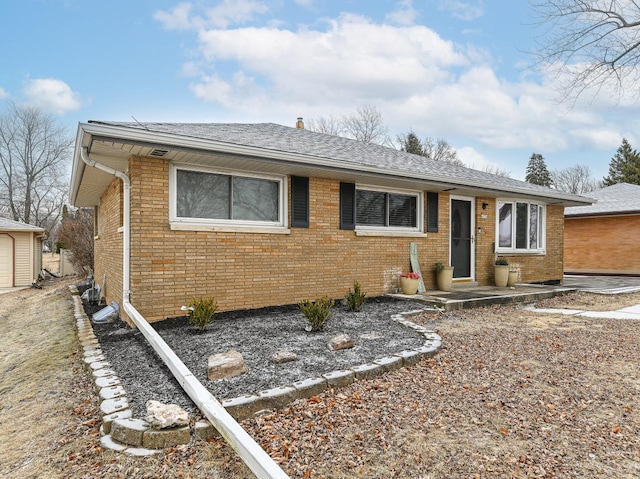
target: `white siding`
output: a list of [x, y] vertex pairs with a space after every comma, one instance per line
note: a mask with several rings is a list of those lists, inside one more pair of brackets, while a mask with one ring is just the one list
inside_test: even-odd
[[0, 287], [13, 287], [13, 238], [7, 234], [0, 233]]
[[34, 241], [34, 235], [30, 232], [25, 233], [19, 232], [13, 233], [15, 240], [15, 286], [27, 286], [32, 284], [37, 278], [37, 274], [34, 274], [34, 249], [33, 245]]

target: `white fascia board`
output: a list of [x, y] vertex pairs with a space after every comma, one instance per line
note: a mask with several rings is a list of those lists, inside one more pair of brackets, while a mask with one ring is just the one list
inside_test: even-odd
[[[511, 194], [523, 195], [528, 197], [539, 198], [550, 204], [557, 202], [568, 205], [588, 205], [592, 203], [591, 199], [561, 192], [551, 195], [533, 190], [507, 187], [497, 187], [493, 185], [464, 180], [457, 180], [453, 183], [451, 178], [415, 173], [392, 172], [383, 168], [343, 162], [322, 157], [274, 150], [192, 137], [181, 136], [167, 133], [140, 130], [119, 126], [90, 123], [81, 123], [78, 128], [86, 135], [106, 138], [116, 141], [128, 141], [153, 145], [165, 145], [188, 149], [204, 151], [211, 151], [276, 160], [337, 170], [362, 172], [376, 175], [389, 176], [413, 180], [420, 180], [453, 188], [470, 188], [482, 190], [500, 196]], [[81, 146], [90, 146], [85, 141]], [[75, 152], [80, 162], [79, 154]], [[79, 139], [75, 147], [78, 148]]]

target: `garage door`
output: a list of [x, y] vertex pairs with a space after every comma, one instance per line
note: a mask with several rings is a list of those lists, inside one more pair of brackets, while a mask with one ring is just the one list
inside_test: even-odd
[[0, 234], [0, 287], [12, 287], [14, 282], [13, 277], [14, 270], [13, 266], [14, 252], [14, 241], [12, 237], [6, 234]]

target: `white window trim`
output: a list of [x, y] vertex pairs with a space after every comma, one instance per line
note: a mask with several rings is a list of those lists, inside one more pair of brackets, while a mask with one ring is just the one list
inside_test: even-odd
[[[547, 206], [545, 203], [521, 199], [507, 198], [499, 198], [496, 200], [495, 227], [495, 252], [503, 254], [521, 254], [546, 255], [546, 250]], [[539, 247], [534, 249], [530, 248], [515, 248], [516, 228], [516, 220], [515, 216], [517, 203], [526, 203], [530, 205], [537, 205], [540, 209], [539, 213], [542, 218], [540, 236], [540, 242]], [[512, 223], [511, 227], [512, 233], [512, 242], [513, 246], [509, 247], [499, 247], [499, 229], [500, 225], [499, 208], [501, 203], [508, 203], [512, 204]], [[531, 222], [527, 221], [527, 243], [529, 243], [530, 223]]]
[[356, 213], [356, 235], [367, 236], [383, 236], [424, 235], [424, 195], [422, 191], [413, 190], [393, 189], [377, 186], [360, 184], [356, 184], [356, 198], [357, 196], [357, 190], [361, 190], [374, 191], [386, 193], [416, 196], [417, 200], [416, 214], [417, 216], [416, 227], [369, 226], [363, 225], [358, 225]]
[[[172, 163], [170, 167], [169, 190], [169, 221], [171, 230], [184, 230], [205, 231], [236, 232], [287, 233], [288, 209], [288, 194], [286, 177], [239, 170], [234, 170], [218, 168], [212, 168], [176, 163]], [[268, 221], [256, 221], [225, 219], [195, 218], [185, 218], [177, 216], [177, 170], [184, 170], [248, 178], [262, 179], [277, 182], [279, 186], [279, 220], [274, 222]]]

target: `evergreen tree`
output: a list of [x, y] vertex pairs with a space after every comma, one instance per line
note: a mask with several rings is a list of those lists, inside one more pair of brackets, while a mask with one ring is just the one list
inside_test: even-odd
[[424, 151], [422, 143], [414, 132], [410, 131], [407, 135], [398, 136], [398, 140], [400, 143], [400, 150], [406, 152], [418, 155], [424, 155]]
[[529, 161], [526, 171], [525, 181], [537, 185], [549, 187], [553, 184], [550, 173], [547, 168], [544, 158], [541, 154], [533, 153]]
[[617, 149], [616, 153], [611, 159], [609, 167], [609, 175], [603, 179], [604, 186], [610, 186], [614, 184], [625, 182], [625, 183], [636, 184], [640, 185], [640, 154], [637, 150], [633, 149], [627, 140], [623, 138], [621, 146]]

